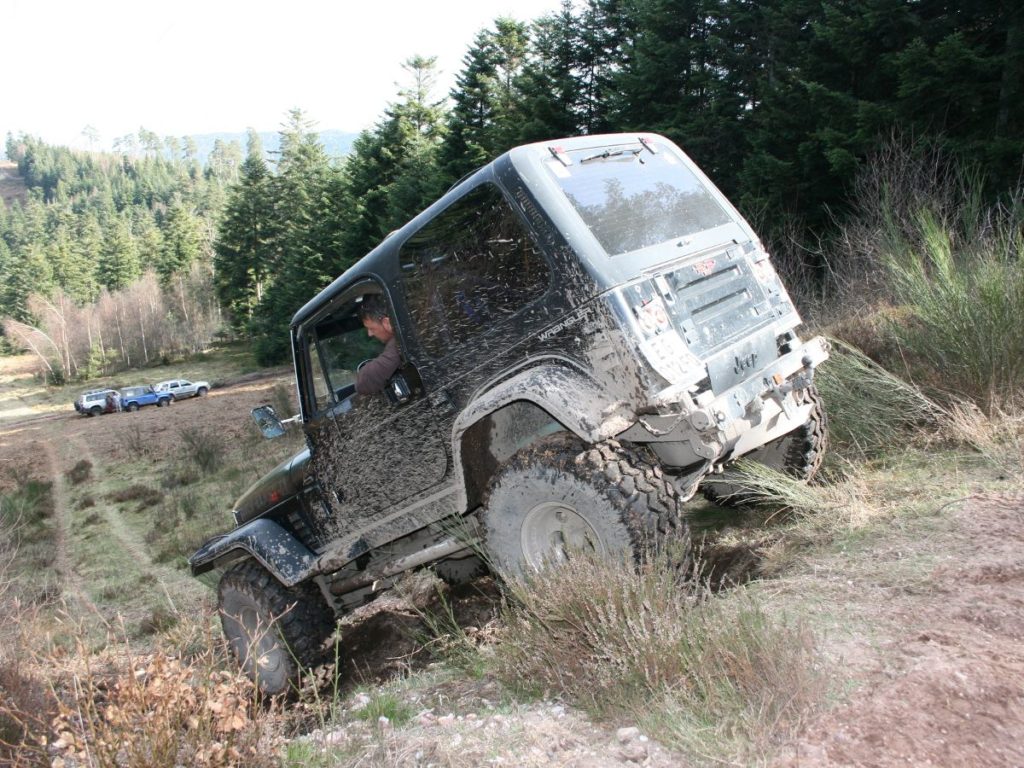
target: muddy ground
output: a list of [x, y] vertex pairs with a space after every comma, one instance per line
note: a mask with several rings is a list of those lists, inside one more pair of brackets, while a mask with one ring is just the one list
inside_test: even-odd
[[[1024, 766], [1024, 493], [993, 494], [969, 489], [960, 500], [935, 509], [926, 526], [897, 522], [855, 552], [810, 553], [796, 568], [763, 587], [769, 606], [806, 611], [811, 618], [839, 613], [842, 629], [821, 632], [822, 650], [833, 685], [829, 705], [812, 718], [795, 743], [786, 744], [770, 761], [779, 766]], [[518, 706], [498, 716], [492, 707], [501, 694], [480, 681], [448, 682], [421, 690], [420, 715], [397, 739], [389, 764], [415, 765], [432, 756], [440, 765], [681, 766], [683, 759], [657, 744], [656, 735], [628, 731], [632, 723], [596, 724], [557, 701]], [[126, 457], [132, 434], [141, 432], [148, 441], [170, 441], [184, 425], [199, 425], [240, 441], [251, 427], [247, 411], [270, 398], [275, 384], [289, 381], [283, 374], [227, 382], [204, 398], [180, 402], [167, 409], [147, 408], [137, 413], [88, 418], [75, 414], [69, 401], [63, 410], [41, 409], [12, 394], [9, 384], [24, 373], [6, 359], [0, 394], [0, 492], [30, 475], [54, 482], [58, 526], [69, 518], [63, 489], [67, 470], [84, 457], [98, 470]], [[429, 668], [430, 659], [417, 644], [418, 616], [407, 602], [389, 596], [350, 621], [346, 636], [346, 677], [364, 686]], [[497, 610], [497, 591], [486, 580], [454, 600], [465, 624], [483, 632]], [[54, 561], [68, 594], [83, 600], [69, 553], [60, 550]], [[159, 577], [170, 588], [189, 577], [162, 565]], [[144, 542], [127, 542], [126, 555], [146, 557]], [[908, 562], [920, 569], [911, 579], [888, 574], [905, 573]], [[66, 532], [57, 531], [57, 549], [65, 547]], [[359, 734], [325, 735], [338, 740], [357, 738]]]

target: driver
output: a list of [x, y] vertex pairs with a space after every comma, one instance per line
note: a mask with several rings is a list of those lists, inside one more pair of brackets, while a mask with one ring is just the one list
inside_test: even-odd
[[359, 310], [359, 316], [369, 336], [385, 344], [384, 350], [375, 358], [363, 364], [357, 372], [355, 387], [358, 394], [371, 394], [382, 391], [391, 377], [401, 365], [401, 357], [394, 331], [385, 302], [380, 294], [369, 294], [363, 297]]

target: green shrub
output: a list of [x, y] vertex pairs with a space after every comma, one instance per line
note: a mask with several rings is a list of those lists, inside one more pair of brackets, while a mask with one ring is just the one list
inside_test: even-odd
[[929, 382], [945, 390], [972, 398], [988, 415], [1015, 402], [1024, 383], [1024, 266], [1024, 234], [1015, 215], [990, 213], [988, 229], [975, 222], [943, 222], [927, 209], [919, 215], [920, 244], [902, 242], [887, 253], [885, 263], [897, 300], [909, 310], [909, 318], [890, 327], [912, 358], [925, 367]]

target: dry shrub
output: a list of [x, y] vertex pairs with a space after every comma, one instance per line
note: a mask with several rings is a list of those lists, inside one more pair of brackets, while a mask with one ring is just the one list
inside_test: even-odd
[[272, 726], [272, 713], [261, 706], [250, 681], [239, 673], [220, 669], [210, 653], [188, 664], [160, 650], [145, 658], [128, 653], [107, 659], [107, 669], [101, 674], [81, 646], [78, 655], [89, 663], [86, 671], [73, 677], [69, 699], [63, 702], [52, 727], [57, 737], [50, 747], [65, 765], [125, 766], [265, 766], [276, 765], [275, 753], [281, 737]]
[[697, 754], [746, 758], [744, 751], [793, 733], [823, 691], [812, 635], [802, 624], [769, 616], [749, 593], [739, 590], [717, 597], [694, 581], [682, 582], [669, 557], [655, 558], [638, 572], [631, 565], [580, 555], [558, 569], [548, 569], [513, 589], [515, 600], [508, 608], [495, 656], [500, 677], [513, 688], [563, 697], [602, 718], [634, 718], [649, 731], [666, 735], [665, 743]]
[[14, 532], [15, 522], [0, 515], [0, 613], [5, 618], [0, 625], [0, 764], [14, 766], [49, 765], [44, 755], [31, 744], [33, 736], [44, 732], [49, 719], [55, 712], [55, 702], [47, 686], [32, 674], [27, 662], [35, 643], [27, 634], [33, 623], [33, 610], [20, 601], [12, 588], [11, 569], [18, 553]]
[[158, 504], [163, 498], [163, 493], [157, 489], [151, 488], [145, 485], [139, 484], [134, 484], [123, 489], [111, 493], [107, 496], [112, 501], [120, 503], [131, 501], [139, 501], [142, 508]]
[[89, 479], [91, 475], [92, 463], [86, 459], [81, 459], [74, 466], [64, 474], [73, 485], [78, 485]]
[[1024, 482], [1024, 414], [1000, 412], [990, 417], [974, 404], [966, 401], [956, 401], [944, 409], [943, 425], [945, 433], [957, 441], [974, 449], [991, 464], [1007, 476], [1020, 482]]

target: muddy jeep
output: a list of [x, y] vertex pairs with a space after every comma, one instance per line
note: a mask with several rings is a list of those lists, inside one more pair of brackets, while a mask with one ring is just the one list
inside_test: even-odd
[[[576, 137], [515, 148], [469, 176], [338, 278], [294, 315], [291, 332], [300, 415], [308, 447], [257, 482], [234, 505], [235, 529], [207, 543], [189, 559], [194, 574], [224, 568], [218, 595], [224, 631], [246, 670], [269, 694], [288, 690], [301, 665], [315, 662], [336, 616], [369, 600], [402, 572], [431, 563], [450, 580], [474, 575], [483, 560], [502, 578], [515, 578], [581, 549], [638, 559], [650, 542], [669, 535], [686, 542], [681, 505], [701, 489], [722, 502], [740, 488], [708, 482], [743, 455], [807, 480], [818, 470], [825, 444], [825, 414], [812, 382], [815, 367], [828, 356], [823, 339], [802, 342], [795, 332], [801, 320], [758, 238], [740, 214], [678, 147], [657, 134]], [[373, 351], [359, 317], [360, 302], [372, 294], [385, 299], [403, 362], [380, 395], [355, 395], [353, 370]], [[266, 435], [282, 434], [286, 426], [268, 406], [253, 412]]]

